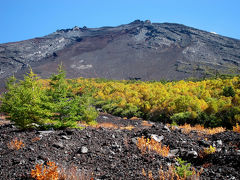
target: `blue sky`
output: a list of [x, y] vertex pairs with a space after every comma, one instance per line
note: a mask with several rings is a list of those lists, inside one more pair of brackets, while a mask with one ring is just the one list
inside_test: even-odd
[[75, 26], [99, 27], [104, 26], [114, 26], [129, 23], [137, 19], [145, 20], [149, 19], [153, 22], [167, 22], [178, 23], [204, 30], [235, 38], [240, 39], [240, 13], [239, 9], [240, 5], [240, 0], [2, 0], [0, 7], [0, 43], [18, 41], [43, 36], [56, 31], [58, 29], [71, 28]]

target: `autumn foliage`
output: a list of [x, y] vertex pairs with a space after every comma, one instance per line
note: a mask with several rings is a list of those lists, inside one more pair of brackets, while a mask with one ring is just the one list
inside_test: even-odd
[[31, 174], [32, 178], [36, 179], [37, 180], [93, 180], [92, 173], [88, 172], [83, 172], [85, 171], [78, 170], [78, 168], [74, 166], [67, 169], [61, 168], [57, 166], [55, 162], [53, 162], [49, 161], [48, 163], [47, 161], [47, 165], [40, 164], [36, 164], [35, 167], [35, 169], [32, 169]]
[[196, 82], [183, 80], [164, 83], [158, 82], [124, 81], [111, 81], [96, 79], [85, 79], [81, 78], [76, 80], [79, 85], [74, 91], [80, 93], [89, 88], [95, 89], [93, 96], [96, 102], [95, 105], [112, 114], [130, 118], [133, 117], [141, 117], [145, 119], [174, 123], [182, 125], [186, 123], [193, 125], [196, 124], [200, 124], [206, 127], [219, 127], [221, 126], [230, 129], [238, 123], [240, 122], [240, 80], [238, 76], [234, 77], [222, 79], [220, 78], [197, 81]]
[[9, 141], [8, 148], [14, 150], [18, 150], [24, 147], [25, 146], [22, 140], [20, 138], [18, 141], [18, 138], [14, 138], [10, 143]]
[[235, 127], [233, 127], [233, 131], [236, 132], [240, 133], [240, 125], [237, 123]]
[[169, 146], [162, 146], [162, 144], [158, 142], [151, 138], [151, 139], [146, 138], [142, 137], [140, 138], [138, 138], [137, 145], [137, 146], [141, 151], [143, 154], [149, 152], [153, 151], [164, 157], [167, 157], [169, 153]]
[[32, 169], [31, 174], [31, 176], [37, 180], [58, 180], [59, 175], [58, 170], [58, 166], [54, 163], [56, 162], [53, 162], [49, 161], [48, 163], [47, 161], [47, 166], [46, 166], [42, 164], [36, 164], [35, 169]]
[[[191, 132], [191, 131], [195, 131], [199, 133], [197, 134], [208, 134], [210, 135], [223, 132], [227, 129], [221, 127], [213, 128], [204, 128], [204, 126], [200, 125], [191, 126], [190, 124], [186, 124], [178, 126], [178, 128], [181, 128], [183, 133], [187, 134]], [[170, 127], [173, 129], [175, 129], [175, 126]]]

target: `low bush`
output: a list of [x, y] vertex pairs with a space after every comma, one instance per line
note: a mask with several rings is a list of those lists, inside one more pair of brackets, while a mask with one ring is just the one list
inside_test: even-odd
[[216, 151], [216, 147], [214, 147], [210, 145], [210, 147], [204, 149], [204, 153], [207, 154], [214, 154]]
[[24, 147], [25, 146], [22, 140], [20, 139], [19, 141], [18, 138], [13, 138], [15, 139], [11, 140], [11, 142], [9, 142], [7, 146], [8, 146], [9, 149], [14, 150], [18, 150]]
[[144, 155], [144, 153], [153, 151], [164, 157], [167, 157], [169, 153], [170, 149], [169, 150], [169, 146], [162, 146], [162, 144], [158, 142], [151, 138], [152, 139], [146, 139], [143, 137], [139, 138], [138, 137], [137, 146], [141, 151]]

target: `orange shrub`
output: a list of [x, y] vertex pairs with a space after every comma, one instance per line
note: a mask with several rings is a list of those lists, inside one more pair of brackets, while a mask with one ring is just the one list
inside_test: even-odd
[[42, 164], [36, 164], [35, 169], [32, 169], [31, 174], [31, 176], [37, 180], [58, 180], [59, 176], [58, 169], [57, 171], [58, 167], [54, 162], [49, 161], [48, 163], [47, 161], [47, 166], [46, 166]]
[[[182, 129], [183, 129], [183, 133], [186, 133], [187, 134], [191, 132], [192, 131], [196, 131], [200, 133], [206, 134], [210, 134], [210, 135], [222, 132], [224, 132], [226, 129], [222, 127], [212, 128], [204, 128], [204, 126], [198, 125], [192, 126], [189, 124], [185, 124], [182, 126], [177, 126]], [[174, 130], [174, 127], [173, 128]]]
[[160, 155], [164, 157], [167, 157], [169, 153], [169, 146], [165, 147], [167, 146], [162, 146], [162, 144], [158, 142], [151, 138], [152, 139], [146, 139], [142, 136], [143, 137], [139, 138], [138, 137], [137, 146], [141, 151], [143, 153], [144, 153], [148, 150], [149, 151], [154, 151]]
[[24, 148], [24, 142], [23, 144], [22, 140], [18, 140], [18, 138], [15, 138], [15, 139], [11, 141], [8, 145], [8, 148], [14, 150], [18, 150], [22, 148], [23, 146]]
[[233, 127], [233, 131], [236, 132], [240, 133], [240, 126], [237, 122], [236, 127]]

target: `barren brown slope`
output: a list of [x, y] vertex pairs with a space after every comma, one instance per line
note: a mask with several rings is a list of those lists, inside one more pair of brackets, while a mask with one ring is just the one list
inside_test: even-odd
[[56, 70], [56, 66], [61, 62], [64, 64], [69, 77], [99, 77], [115, 79], [141, 78], [143, 80], [180, 79], [192, 76], [203, 76], [207, 74], [216, 73], [216, 71], [224, 73], [239, 73], [240, 53], [240, 40], [225, 37], [215, 34], [178, 24], [145, 22], [137, 20], [129, 24], [116, 27], [88, 28], [80, 28], [76, 27], [71, 29], [59, 30], [49, 35], [39, 38], [14, 43], [0, 44], [0, 79], [3, 80], [13, 73], [20, 74], [27, 70], [28, 64], [32, 66], [34, 70], [44, 78], [47, 77]]

